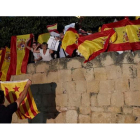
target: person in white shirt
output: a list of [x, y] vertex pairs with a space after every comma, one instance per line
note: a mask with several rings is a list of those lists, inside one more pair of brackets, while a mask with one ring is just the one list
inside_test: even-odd
[[40, 57], [37, 61], [41, 60], [44, 61], [48, 61], [52, 60], [51, 54], [53, 53], [53, 50], [48, 49], [48, 45], [46, 42], [42, 43], [41, 48], [43, 49], [37, 50], [37, 48], [34, 48], [36, 49], [32, 52], [36, 53], [40, 53]]

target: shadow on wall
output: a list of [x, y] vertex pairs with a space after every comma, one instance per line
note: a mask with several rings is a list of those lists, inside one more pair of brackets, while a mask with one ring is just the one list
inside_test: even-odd
[[32, 119], [28, 119], [28, 122], [31, 123], [46, 123], [47, 121], [47, 119], [54, 119], [58, 116], [59, 112], [56, 110], [55, 95], [55, 91], [57, 86], [56, 83], [51, 83], [47, 84], [37, 84], [31, 85], [31, 90], [35, 101], [38, 109], [41, 112]]

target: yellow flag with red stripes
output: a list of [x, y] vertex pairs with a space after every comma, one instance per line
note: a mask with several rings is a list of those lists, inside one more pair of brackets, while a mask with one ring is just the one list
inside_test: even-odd
[[[32, 95], [31, 89], [29, 87], [28, 92], [26, 98], [24, 99], [20, 106], [17, 110], [16, 113], [19, 119], [33, 119], [39, 112], [37, 108], [36, 104]], [[25, 86], [28, 80], [23, 80], [25, 81], [12, 81], [4, 82], [0, 82], [1, 84], [1, 88], [4, 92], [5, 96], [9, 103], [12, 103], [16, 101], [17, 100], [24, 89]]]
[[38, 42], [41, 44], [44, 42], [48, 43], [46, 42], [48, 41], [50, 37], [50, 33], [42, 33], [44, 34], [40, 34], [38, 37], [37, 43]]

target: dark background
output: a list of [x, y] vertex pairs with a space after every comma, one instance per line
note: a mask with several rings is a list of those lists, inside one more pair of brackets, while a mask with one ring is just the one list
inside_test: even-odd
[[[82, 20], [82, 29], [84, 29], [86, 31], [98, 32], [98, 27], [103, 25], [104, 24], [108, 23], [113, 22], [115, 18], [118, 20], [120, 20], [124, 18], [124, 16], [120, 17], [115, 17], [117, 16], [111, 17], [94, 17], [84, 17], [81, 19], [76, 18], [78, 17], [48, 17], [50, 16], [44, 17], [22, 17], [13, 16], [11, 17], [0, 17], [0, 48], [6, 46], [10, 47], [10, 44], [11, 36], [18, 35], [20, 35], [34, 33], [35, 35], [36, 40], [38, 35], [39, 34], [48, 32], [46, 26], [49, 25], [56, 23], [61, 26], [64, 26], [74, 22], [80, 22], [78, 21]], [[129, 17], [129, 19], [133, 20], [136, 18], [134, 17]]]

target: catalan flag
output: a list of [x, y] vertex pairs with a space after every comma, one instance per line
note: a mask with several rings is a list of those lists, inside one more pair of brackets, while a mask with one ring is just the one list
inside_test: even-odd
[[38, 40], [37, 40], [41, 45], [44, 41], [45, 42], [47, 43], [48, 39], [49, 41], [50, 35], [49, 33], [42, 33], [44, 34], [40, 34], [38, 37]]
[[117, 38], [115, 42], [109, 44], [108, 51], [121, 51], [130, 50], [132, 49], [130, 44], [129, 41], [128, 35], [127, 33], [126, 26], [128, 23], [129, 19], [128, 18], [124, 18], [126, 19], [120, 20], [120, 21], [107, 24], [104, 24], [102, 27], [102, 31], [104, 31], [112, 28], [113, 29], [114, 29], [117, 35]]
[[74, 50], [78, 48], [77, 45], [78, 38], [79, 36], [77, 32], [74, 28], [69, 28], [66, 32], [62, 41], [62, 46], [61, 47], [71, 56]]
[[50, 32], [57, 32], [58, 34], [57, 27], [57, 23], [56, 23], [52, 25], [47, 25], [47, 30]]
[[[9, 69], [8, 71], [6, 80], [9, 81], [12, 74], [13, 75], [17, 75], [26, 73], [28, 60], [29, 54], [29, 49], [25, 48], [25, 43], [28, 38], [32, 38], [33, 37], [32, 34], [26, 34], [28, 35], [24, 35], [12, 36], [11, 39], [11, 47], [10, 64]], [[31, 44], [31, 40], [29, 43], [29, 47]]]
[[6, 81], [7, 73], [9, 68], [10, 62], [10, 48], [6, 47], [6, 48], [2, 50], [2, 53], [0, 65], [0, 80], [2, 81]]
[[84, 57], [86, 61], [84, 62], [87, 62], [93, 59], [101, 53], [106, 51], [108, 47], [108, 45], [110, 41], [113, 42], [115, 41], [116, 35], [115, 31], [112, 29], [108, 30], [105, 31], [99, 32], [86, 36], [80, 37], [78, 40], [78, 50]]
[[[25, 118], [33, 119], [39, 112], [36, 105], [30, 89], [29, 87], [28, 92], [26, 97], [21, 104], [16, 112], [17, 115], [19, 119], [27, 119]], [[13, 103], [14, 102], [18, 99], [26, 84], [28, 80], [23, 80], [25, 81], [12, 81], [4, 82], [0, 82], [1, 84], [1, 88], [4, 92], [5, 96], [9, 103]]]

